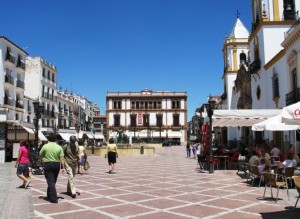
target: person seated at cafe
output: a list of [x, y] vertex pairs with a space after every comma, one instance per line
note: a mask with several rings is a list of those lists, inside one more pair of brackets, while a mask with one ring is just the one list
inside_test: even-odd
[[265, 147], [262, 147], [261, 150], [261, 159], [265, 159], [266, 163], [267, 162], [270, 160], [270, 156], [268, 152], [266, 151]]
[[293, 157], [293, 154], [292, 153], [288, 153], [287, 157], [286, 158], [282, 163], [285, 169], [285, 167], [295, 167], [297, 166], [297, 162], [296, 161]]
[[225, 153], [225, 147], [223, 146], [222, 146], [218, 147], [218, 148], [214, 153], [214, 155], [218, 156], [226, 154]]
[[258, 166], [259, 172], [261, 173], [265, 171], [267, 167], [267, 163], [265, 159], [263, 157], [260, 161], [259, 165]]
[[291, 143], [291, 147], [289, 153], [291, 153], [293, 155], [293, 159], [296, 160], [297, 164], [297, 167], [300, 163], [300, 159], [298, 155], [297, 156], [295, 149], [295, 145], [294, 147]]
[[250, 153], [252, 153], [252, 155], [249, 160], [249, 165], [254, 165], [258, 166], [260, 162], [258, 156], [257, 152], [254, 150]]
[[272, 148], [272, 150], [270, 152], [271, 156], [274, 156], [279, 157], [281, 155], [281, 151], [280, 150], [277, 146], [273, 145]]

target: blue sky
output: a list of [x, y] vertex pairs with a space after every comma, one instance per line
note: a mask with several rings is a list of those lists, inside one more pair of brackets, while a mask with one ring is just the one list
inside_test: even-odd
[[193, 0], [53, 0], [26, 0], [6, 1], [0, 0], [6, 9], [2, 9], [0, 15], [0, 35], [5, 36], [28, 52], [32, 56], [41, 56], [58, 67], [58, 79], [57, 86], [82, 95], [100, 106], [101, 113], [105, 113], [105, 99], [107, 91], [139, 91], [145, 88], [153, 90], [186, 91], [188, 95], [188, 120], [192, 117], [196, 108], [207, 100], [208, 94], [223, 94], [223, 84], [221, 79], [223, 71], [222, 47], [225, 36], [230, 33], [236, 21], [236, 11], [240, 11], [240, 19], [249, 30], [251, 26], [251, 0], [221, 0], [215, 1]]

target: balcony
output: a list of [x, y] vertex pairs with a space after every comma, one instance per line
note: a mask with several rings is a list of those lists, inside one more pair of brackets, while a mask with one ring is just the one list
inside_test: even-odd
[[13, 77], [9, 75], [5, 75], [5, 82], [10, 84], [13, 85], [14, 85], [14, 78]]
[[17, 66], [15, 67], [25, 70], [25, 64], [23, 60], [19, 58], [18, 57]]
[[261, 67], [261, 62], [258, 58], [257, 60], [254, 60], [250, 65], [248, 71], [250, 74], [256, 74]]
[[13, 106], [14, 104], [14, 99], [13, 101], [10, 97], [6, 96], [4, 98], [4, 104], [6, 105]]
[[300, 101], [300, 87], [298, 88], [297, 89], [286, 94], [286, 106], [296, 103], [299, 101]]
[[17, 88], [21, 88], [24, 89], [25, 87], [25, 85], [23, 81], [19, 80], [17, 80], [16, 88], [17, 86]]
[[7, 52], [6, 57], [6, 61], [7, 61], [14, 64], [15, 62], [15, 58], [8, 49]]
[[16, 103], [16, 107], [22, 109], [24, 108], [23, 101], [17, 100]]
[[47, 99], [49, 98], [49, 93], [45, 92], [43, 92], [42, 94], [42, 98], [43, 97]]

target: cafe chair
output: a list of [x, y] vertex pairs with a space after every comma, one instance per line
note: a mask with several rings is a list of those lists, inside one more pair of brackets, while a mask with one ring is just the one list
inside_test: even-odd
[[240, 154], [236, 152], [232, 154], [228, 157], [228, 163], [229, 169], [232, 169], [232, 165], [235, 164], [239, 165], [238, 164], [238, 163], [240, 155]]
[[249, 166], [251, 167], [252, 175], [252, 187], [254, 183], [254, 180], [257, 178], [259, 178], [259, 184], [258, 186], [259, 188], [262, 180], [262, 176], [263, 176], [260, 172], [258, 166], [254, 165]]
[[287, 195], [289, 200], [289, 195], [288, 186], [286, 182], [287, 182], [286, 177], [278, 174], [266, 172], [263, 172], [264, 181], [265, 183], [265, 187], [263, 197], [263, 199], [265, 199], [265, 195], [267, 187], [270, 187], [271, 192], [271, 196], [273, 199], [273, 194], [272, 189], [273, 187], [278, 189], [277, 190], [276, 200], [275, 202], [277, 203], [279, 191], [280, 188], [285, 188], [287, 191]]
[[284, 173], [281, 173], [286, 177], [287, 181], [287, 186], [289, 181], [291, 188], [292, 186], [292, 182], [293, 184], [292, 177], [294, 175], [295, 167], [285, 167], [284, 169]]
[[295, 210], [300, 197], [300, 176], [292, 176], [292, 178], [293, 180], [298, 193], [298, 197], [294, 207], [293, 212]]
[[248, 171], [246, 170], [248, 170], [246, 165], [247, 163], [246, 164], [246, 160], [245, 156], [239, 155], [238, 161], [237, 164], [237, 171], [236, 175], [237, 174], [240, 172], [244, 172], [244, 174], [247, 178]]

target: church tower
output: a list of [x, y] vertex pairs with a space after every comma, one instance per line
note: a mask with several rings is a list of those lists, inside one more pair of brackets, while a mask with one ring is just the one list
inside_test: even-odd
[[245, 64], [247, 62], [248, 58], [249, 45], [248, 42], [249, 36], [249, 32], [241, 21], [239, 17], [239, 13], [237, 11], [237, 19], [230, 35], [225, 38], [222, 51], [223, 51], [224, 65], [224, 72], [222, 77], [224, 90], [222, 97], [223, 103], [222, 109], [230, 109], [235, 108], [236, 103], [234, 102], [232, 97], [233, 93], [233, 88], [235, 84], [236, 76], [241, 64]]
[[285, 55], [283, 46], [281, 44], [284, 40], [288, 31], [298, 18], [298, 11], [300, 11], [300, 0], [252, 0], [252, 31], [249, 38], [250, 54], [248, 66], [249, 66], [249, 73], [253, 80], [251, 80], [252, 96], [252, 104], [253, 108], [272, 108], [275, 103], [277, 107], [279, 99], [275, 99], [271, 97], [272, 91], [265, 85], [269, 83], [270, 79], [266, 71], [270, 65], [280, 59]]

